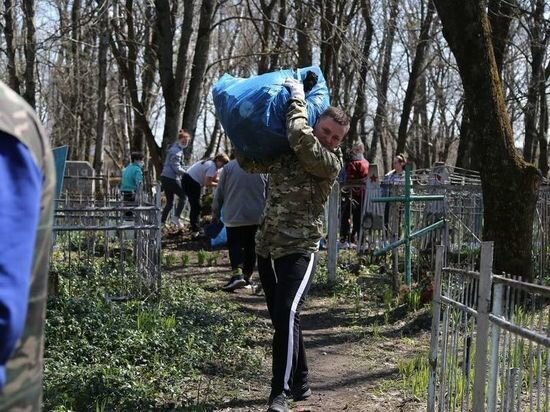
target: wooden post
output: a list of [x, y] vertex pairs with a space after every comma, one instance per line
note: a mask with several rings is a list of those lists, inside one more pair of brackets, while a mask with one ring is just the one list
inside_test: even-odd
[[493, 242], [483, 241], [481, 247], [480, 278], [478, 297], [478, 306], [476, 344], [473, 408], [473, 412], [485, 412], [485, 390], [486, 386], [488, 341], [489, 325], [489, 313], [491, 298], [492, 275], [493, 253]]
[[329, 199], [329, 203], [328, 230], [327, 259], [328, 279], [329, 283], [334, 283], [336, 280], [336, 270], [338, 253], [337, 242], [338, 229], [339, 225], [338, 218], [339, 213], [340, 187], [337, 181], [333, 185]]

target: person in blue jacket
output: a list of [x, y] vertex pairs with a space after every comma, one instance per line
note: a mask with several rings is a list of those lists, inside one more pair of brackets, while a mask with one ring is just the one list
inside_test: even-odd
[[123, 169], [120, 188], [124, 201], [134, 201], [136, 192], [142, 183], [143, 179], [144, 155], [140, 152], [135, 152], [131, 154], [131, 163], [127, 167]]
[[54, 162], [48, 139], [35, 113], [27, 103], [4, 83], [0, 82], [0, 167], [0, 364], [0, 411], [26, 410], [40, 411], [42, 403], [42, 389], [44, 325], [47, 291], [47, 277], [52, 238], [53, 210], [56, 184]]
[[164, 225], [168, 217], [168, 215], [172, 209], [175, 195], [177, 195], [179, 199], [175, 214], [172, 218], [172, 223], [181, 228], [180, 216], [186, 201], [186, 193], [182, 187], [181, 180], [186, 171], [184, 164], [184, 150], [191, 139], [190, 133], [186, 129], [181, 129], [178, 134], [178, 138], [176, 142], [170, 146], [167, 152], [160, 179], [162, 185], [162, 189], [165, 193], [166, 199], [166, 204], [162, 212], [161, 221]]

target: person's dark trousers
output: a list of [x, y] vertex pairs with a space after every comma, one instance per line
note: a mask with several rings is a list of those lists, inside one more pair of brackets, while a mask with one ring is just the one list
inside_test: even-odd
[[182, 187], [176, 179], [169, 178], [164, 176], [161, 176], [162, 189], [165, 193], [166, 199], [166, 204], [163, 210], [161, 218], [161, 222], [163, 223], [167, 220], [168, 215], [172, 208], [174, 200], [174, 195], [176, 195], [180, 198], [175, 212], [178, 217], [180, 216], [184, 206], [185, 202], [185, 193]]
[[[134, 205], [135, 199], [135, 192], [126, 191], [122, 191], [122, 196], [124, 204], [124, 206], [130, 206]], [[133, 212], [131, 211], [126, 211], [125, 213], [125, 217], [133, 217]]]
[[258, 270], [265, 295], [268, 309], [275, 331], [273, 339], [272, 370], [273, 376], [272, 380], [271, 399], [284, 391], [288, 394], [295, 388], [299, 389], [308, 386], [308, 377], [309, 373], [300, 322], [300, 312], [312, 282], [318, 254], [313, 253], [298, 253], [287, 255], [272, 261], [270, 257], [258, 256]]
[[190, 218], [191, 230], [196, 233], [199, 229], [199, 222], [201, 206], [200, 205], [201, 185], [197, 182], [190, 176], [186, 172], [182, 178], [182, 185], [184, 192], [188, 199], [190, 206]]
[[350, 241], [358, 242], [357, 235], [359, 234], [362, 218], [361, 220], [362, 214], [362, 195], [352, 197], [352, 204], [351, 208], [353, 225], [352, 230], [351, 237]]
[[259, 225], [249, 225], [245, 226], [226, 227], [229, 256], [231, 267], [234, 270], [241, 267], [246, 280], [249, 280], [253, 272], [256, 261], [255, 244], [255, 236], [258, 226]]
[[349, 193], [343, 193], [341, 202], [340, 211], [341, 216], [340, 229], [340, 239], [343, 243], [343, 241], [348, 241], [350, 233], [350, 221], [349, 223], [351, 211], [350, 210], [352, 206], [351, 203], [351, 198]]

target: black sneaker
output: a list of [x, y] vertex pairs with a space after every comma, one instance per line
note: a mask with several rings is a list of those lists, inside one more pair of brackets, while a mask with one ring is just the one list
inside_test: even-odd
[[287, 399], [286, 394], [282, 393], [273, 398], [270, 402], [270, 404], [267, 412], [287, 412], [289, 411]]
[[308, 398], [312, 395], [312, 392], [308, 385], [304, 387], [297, 388], [293, 388], [292, 393], [292, 397], [294, 401], [300, 401], [304, 400]]
[[239, 277], [238, 275], [233, 275], [226, 283], [222, 288], [223, 289], [227, 287]]
[[223, 290], [228, 291], [233, 291], [246, 285], [246, 281], [244, 280], [242, 276], [233, 276], [229, 282], [224, 286], [222, 288]]

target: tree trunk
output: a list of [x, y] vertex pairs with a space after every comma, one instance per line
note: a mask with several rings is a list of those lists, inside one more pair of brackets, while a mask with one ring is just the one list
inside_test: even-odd
[[361, 8], [362, 16], [365, 22], [366, 26], [364, 37], [362, 52], [360, 57], [361, 61], [359, 72], [359, 77], [357, 87], [357, 94], [352, 117], [350, 123], [350, 128], [349, 135], [347, 140], [352, 144], [359, 139], [359, 127], [366, 114], [366, 83], [369, 66], [369, 60], [368, 60], [374, 29], [372, 21], [370, 0], [361, 0]]
[[476, 138], [475, 133], [472, 127], [470, 119], [471, 115], [470, 114], [471, 106], [467, 100], [467, 95], [465, 98], [463, 113], [460, 130], [460, 137], [458, 149], [456, 166], [466, 169], [477, 171], [479, 171], [481, 167], [481, 161], [479, 152], [475, 150], [476, 142]]
[[191, 133], [192, 139], [185, 151], [185, 160], [189, 162], [193, 149], [197, 124], [200, 111], [200, 101], [203, 87], [203, 83], [209, 52], [211, 31], [210, 29], [213, 17], [214, 4], [214, 0], [203, 0], [201, 7], [199, 25], [192, 66], [189, 90], [187, 94], [183, 116], [183, 127]]
[[534, 20], [530, 30], [531, 62], [531, 77], [529, 83], [527, 94], [527, 101], [524, 110], [525, 138], [524, 143], [523, 156], [526, 161], [531, 163], [535, 161], [535, 155], [538, 138], [537, 121], [540, 117], [538, 114], [540, 110], [539, 101], [540, 103], [539, 92], [541, 91], [540, 84], [544, 84], [544, 60], [548, 35], [545, 37], [544, 28], [544, 0], [537, 0], [533, 17]]
[[98, 62], [98, 69], [99, 73], [98, 80], [98, 91], [96, 131], [96, 136], [93, 165], [96, 175], [101, 174], [103, 163], [103, 155], [105, 123], [105, 118], [107, 98], [106, 90], [107, 82], [107, 65], [108, 67], [107, 57], [109, 46], [109, 24], [108, 20], [109, 0], [103, 0], [98, 4], [101, 14], [99, 39]]
[[[548, 177], [548, 172], [550, 168], [548, 165], [548, 128], [550, 127], [550, 123], [548, 120], [548, 100], [546, 100], [546, 95], [544, 92], [546, 88], [546, 82], [539, 84], [540, 90], [539, 96], [540, 98], [540, 109], [539, 132], [539, 169], [544, 177]], [[549, 79], [547, 77], [546, 81]]]
[[[157, 175], [160, 175], [162, 164], [161, 151], [156, 142], [147, 118], [148, 114], [145, 109], [141, 100], [139, 99], [136, 75], [136, 66], [137, 56], [136, 41], [133, 29], [133, 0], [127, 0], [125, 9], [128, 28], [127, 36], [123, 34], [118, 27], [115, 27], [114, 33], [122, 40], [118, 42], [112, 35], [110, 41], [111, 49], [121, 72], [128, 85], [128, 89], [136, 123], [143, 133], [150, 153], [151, 159]], [[127, 57], [124, 52], [125, 48], [129, 49]]]
[[15, 35], [14, 12], [14, 6], [12, 0], [4, 0], [4, 33], [6, 44], [7, 66], [9, 78], [8, 83], [11, 88], [17, 93], [20, 94], [20, 80], [17, 74], [16, 52], [14, 40]]
[[163, 156], [168, 145], [175, 141], [181, 123], [184, 82], [187, 63], [187, 53], [192, 33], [193, 1], [185, 1], [184, 6], [184, 15], [182, 29], [177, 58], [177, 66], [174, 73], [174, 35], [176, 31], [176, 23], [171, 8], [172, 1], [164, 0], [156, 0], [157, 21], [156, 28], [159, 37], [156, 46], [159, 63], [159, 72], [165, 106], [165, 115], [162, 145]]
[[24, 99], [28, 102], [31, 107], [36, 108], [36, 87], [35, 76], [36, 54], [35, 30], [34, 17], [35, 9], [34, 0], [23, 0], [22, 3], [25, 26], [25, 41], [24, 45], [25, 65], [25, 72], [24, 76], [25, 82], [25, 91], [23, 95]]
[[[490, 26], [492, 31], [493, 48], [498, 74], [502, 73], [503, 65], [511, 22], [513, 21], [516, 0], [490, 0], [488, 5]], [[479, 153], [474, 149], [476, 137], [471, 128], [469, 103], [465, 101], [460, 132], [460, 137], [456, 165], [461, 168], [480, 171], [481, 167]]]
[[334, 11], [334, 0], [317, 0], [320, 11], [320, 15], [321, 21], [320, 25], [321, 33], [320, 56], [320, 67], [323, 73], [329, 89], [333, 89], [332, 69], [332, 65], [334, 50], [334, 45], [332, 41], [334, 34], [336, 17]]
[[279, 68], [279, 64], [280, 54], [284, 47], [285, 36], [286, 30], [287, 15], [286, 0], [280, 0], [279, 6], [278, 21], [278, 29], [277, 36], [274, 49], [270, 55], [270, 70], [275, 70]]
[[523, 161], [515, 149], [511, 124], [506, 109], [505, 101], [494, 53], [489, 22], [483, 0], [464, 0], [460, 3], [453, 0], [434, 0], [437, 10], [442, 22], [444, 35], [456, 59], [466, 96], [466, 102], [470, 107], [470, 118], [472, 131], [475, 135], [475, 149], [480, 152], [484, 214], [483, 239], [495, 242], [494, 266], [496, 271], [532, 278], [532, 264], [531, 251], [534, 214], [540, 180], [540, 175], [537, 169]]
[[219, 147], [220, 133], [219, 134], [220, 128], [220, 123], [218, 119], [216, 117], [210, 140], [207, 146], [204, 154], [201, 158], [209, 158], [213, 156], [217, 147]]
[[81, 89], [80, 51], [81, 41], [81, 0], [74, 0], [71, 10], [71, 33], [72, 39], [70, 47], [71, 65], [71, 78], [72, 86], [70, 92], [70, 111], [72, 118], [72, 132], [74, 137], [73, 144], [69, 146], [69, 154], [71, 159], [75, 160], [83, 158], [82, 149], [85, 146], [81, 140], [81, 124], [82, 120], [81, 103], [81, 99], [83, 96]]
[[402, 114], [398, 131], [398, 137], [396, 153], [404, 153], [406, 144], [408, 124], [410, 115], [415, 97], [418, 80], [425, 68], [426, 57], [430, 36], [430, 31], [435, 11], [432, 0], [428, 0], [428, 5], [426, 15], [422, 22], [417, 47], [410, 74], [403, 104]]
[[313, 49], [311, 37], [311, 31], [313, 24], [313, 14], [308, 11], [308, 7], [302, 1], [294, 2], [295, 6], [296, 22], [297, 36], [298, 58], [298, 67], [307, 67], [312, 65], [313, 53]]
[[266, 2], [266, 0], [260, 0], [262, 19], [262, 25], [259, 35], [261, 43], [261, 48], [258, 65], [258, 74], [262, 74], [270, 71], [270, 42], [272, 27], [271, 25], [272, 15], [277, 0], [270, 0]]
[[389, 86], [389, 78], [392, 52], [396, 29], [396, 24], [399, 7], [399, 0], [391, 0], [390, 7], [390, 13], [385, 32], [383, 44], [383, 50], [380, 79], [377, 88], [377, 106], [374, 120], [372, 144], [368, 153], [368, 160], [372, 163], [376, 161], [378, 146], [380, 142], [382, 153], [382, 157], [384, 168], [384, 172], [388, 172], [390, 169], [389, 155], [386, 148], [386, 140], [384, 135], [386, 124], [387, 94]]
[[489, 0], [488, 11], [489, 9], [489, 21], [492, 32], [492, 40], [496, 64], [499, 73], [502, 73], [506, 48], [508, 41], [511, 23], [515, 17], [515, 12], [517, 5], [515, 0]]

